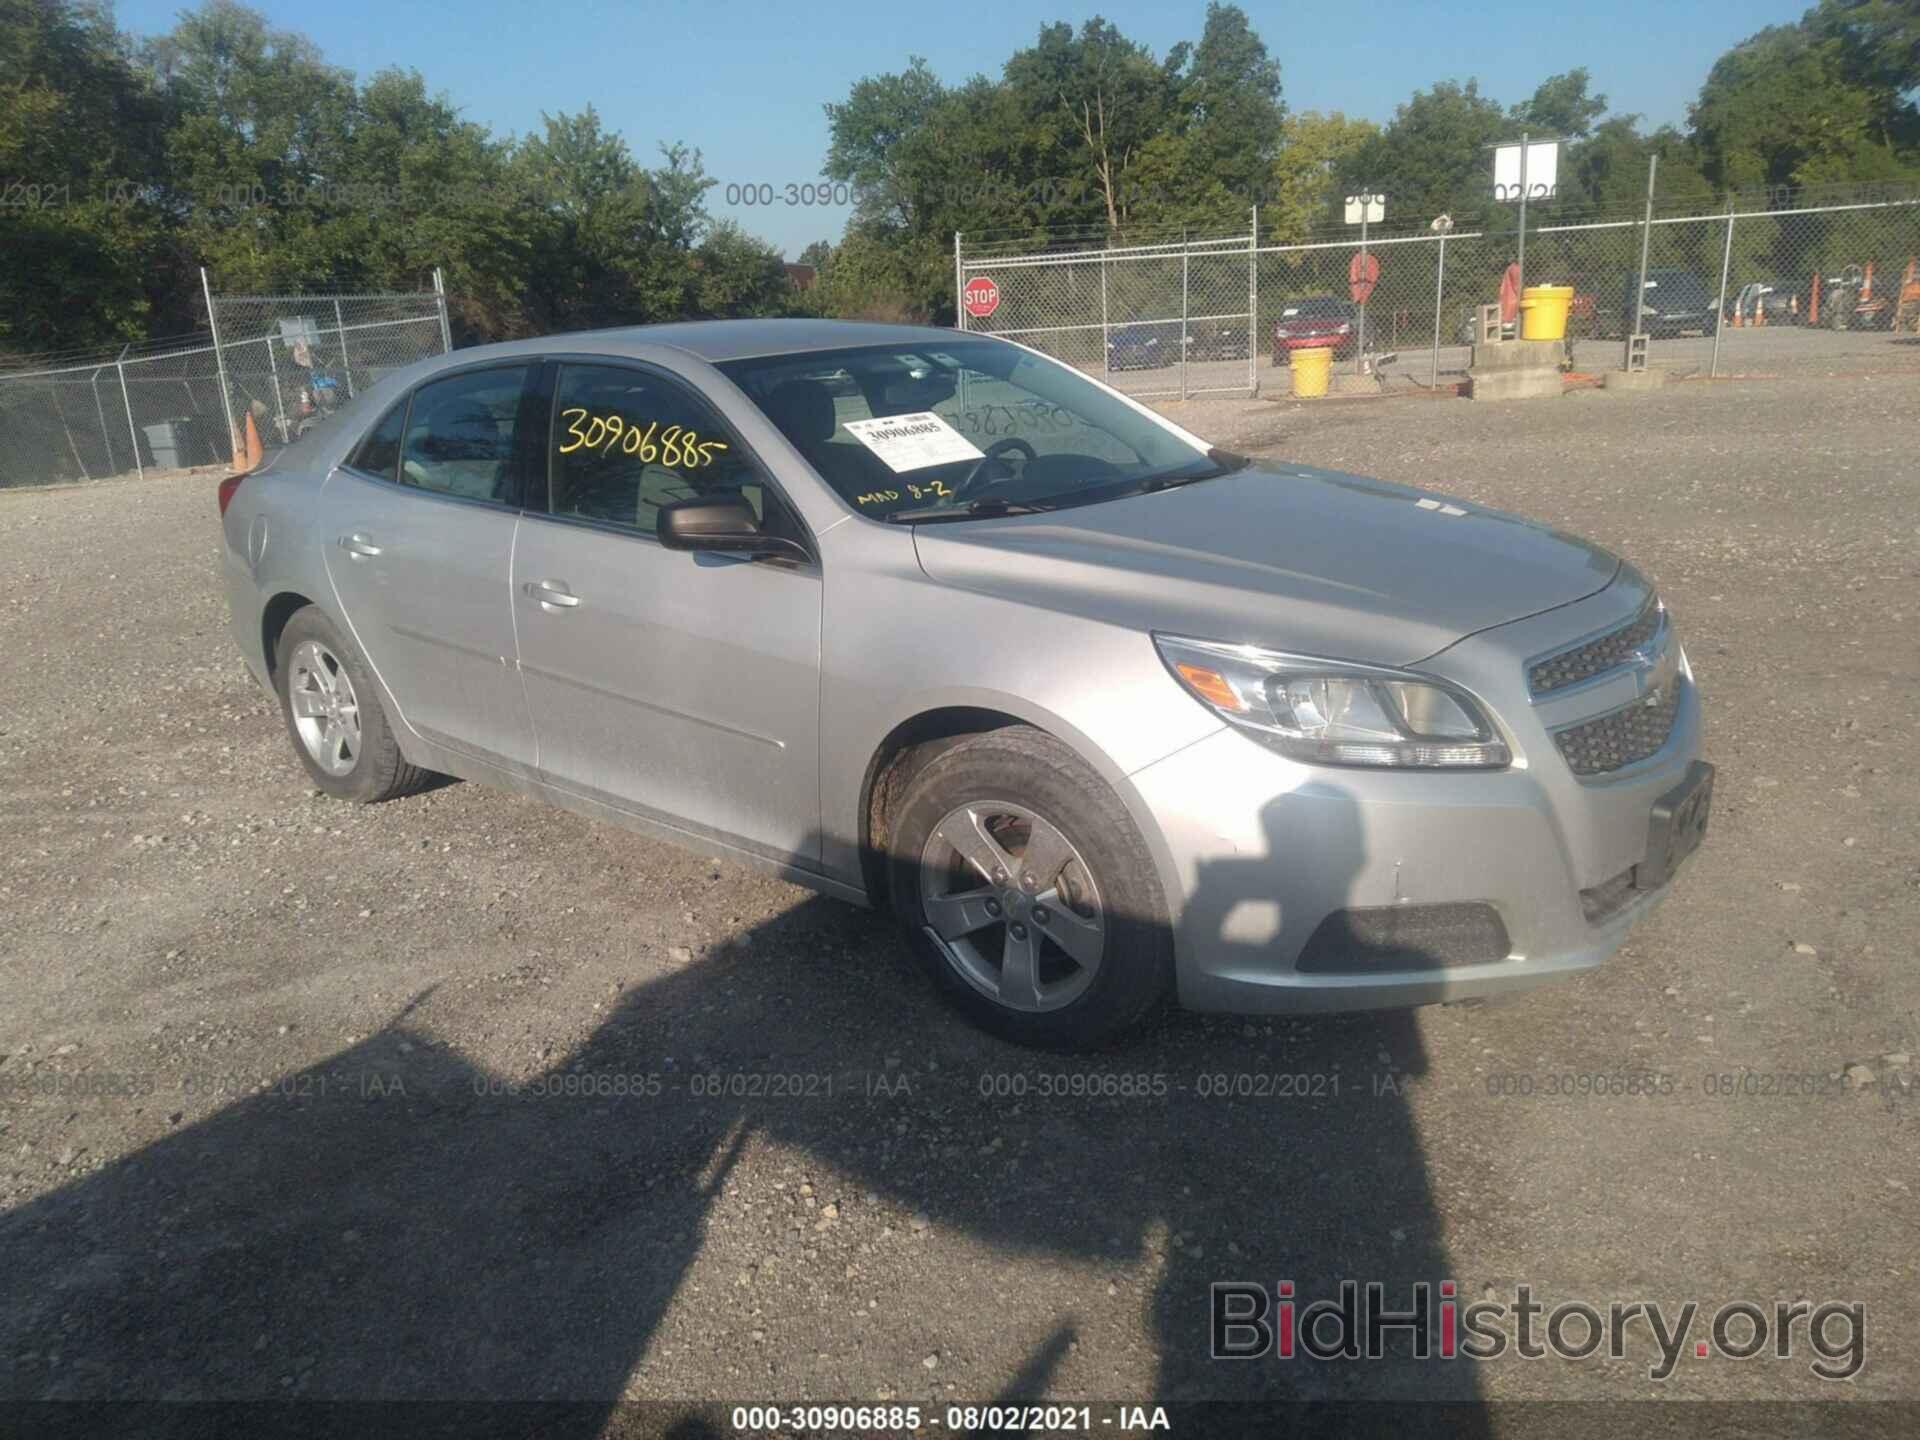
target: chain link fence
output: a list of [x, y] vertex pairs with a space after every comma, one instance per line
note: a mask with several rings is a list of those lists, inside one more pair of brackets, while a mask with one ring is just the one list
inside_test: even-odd
[[[1268, 243], [1253, 211], [1242, 234], [1195, 236], [1122, 246], [1065, 236], [1037, 250], [1031, 242], [956, 244], [955, 279], [964, 303], [968, 284], [985, 277], [998, 300], [983, 317], [959, 305], [960, 328], [1019, 341], [1089, 371], [1137, 397], [1288, 391], [1292, 350], [1314, 345], [1332, 348], [1338, 370], [1369, 377], [1382, 386], [1439, 388], [1465, 378], [1482, 306], [1499, 305], [1510, 267], [1524, 263], [1523, 284], [1572, 288], [1565, 369], [1593, 373], [1622, 368], [1635, 324], [1648, 338], [1648, 364], [1677, 375], [1813, 374], [1920, 368], [1920, 192], [1878, 194], [1846, 203], [1799, 205], [1733, 197], [1716, 213], [1659, 214], [1539, 224], [1530, 212], [1523, 263], [1516, 229], [1455, 231], [1447, 227], [1369, 233], [1365, 250], [1379, 271], [1364, 304], [1354, 302], [1350, 279], [1361, 250], [1358, 229], [1296, 243]], [[1518, 316], [1510, 303], [1502, 311], [1506, 334], [1518, 333]]]
[[196, 340], [138, 346], [81, 363], [0, 372], [0, 488], [55, 484], [229, 463], [245, 446], [249, 418], [265, 454], [287, 445], [385, 373], [451, 349], [445, 292], [436, 270], [434, 290], [410, 293], [255, 295], [218, 295], [203, 276], [211, 333]]

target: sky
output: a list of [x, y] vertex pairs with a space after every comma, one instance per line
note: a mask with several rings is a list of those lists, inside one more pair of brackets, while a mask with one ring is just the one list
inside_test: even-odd
[[[1158, 54], [1201, 32], [1206, 0], [1113, 0], [1097, 5], [971, 0], [953, 5], [852, 0], [805, 5], [768, 3], [599, 3], [583, 0], [326, 0], [322, 4], [253, 0], [275, 26], [307, 33], [330, 61], [364, 76], [390, 66], [417, 69], [471, 118], [502, 134], [538, 131], [544, 114], [595, 107], [644, 165], [656, 164], [659, 143], [681, 140], [698, 149], [719, 185], [708, 195], [712, 215], [734, 218], [793, 257], [811, 240], [839, 238], [846, 208], [789, 203], [781, 190], [818, 182], [829, 139], [823, 103], [843, 99], [856, 79], [901, 69], [917, 54], [948, 84], [998, 71], [1013, 50], [1031, 44], [1041, 23], [1103, 15]], [[1651, 124], [1680, 123], [1713, 61], [1728, 47], [1766, 25], [1796, 20], [1812, 0], [1611, 0], [1583, 6], [1542, 6], [1529, 0], [1458, 0], [1448, 5], [1390, 0], [1316, 4], [1242, 0], [1242, 8], [1281, 65], [1284, 99], [1291, 110], [1337, 110], [1384, 123], [1416, 87], [1478, 77], [1483, 93], [1513, 104], [1549, 75], [1584, 64], [1615, 111], [1640, 112]], [[180, 0], [119, 0], [121, 28], [143, 36], [172, 28]], [[772, 207], [728, 202], [751, 185], [775, 188]]]

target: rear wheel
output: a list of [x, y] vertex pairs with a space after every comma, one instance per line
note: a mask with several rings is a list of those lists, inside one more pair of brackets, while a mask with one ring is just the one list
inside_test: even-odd
[[311, 779], [324, 793], [368, 804], [417, 791], [433, 778], [432, 773], [405, 761], [379, 701], [373, 678], [359, 652], [317, 607], [308, 606], [294, 613], [282, 631], [276, 651], [275, 677], [290, 738]]
[[1173, 974], [1172, 940], [1158, 877], [1142, 839], [1116, 794], [1067, 747], [1035, 730], [1013, 727], [960, 741], [933, 758], [910, 782], [891, 830], [890, 878], [893, 905], [946, 995], [978, 1025], [1014, 1042], [1058, 1049], [1082, 1049], [1106, 1044], [1142, 1018], [1166, 993]]

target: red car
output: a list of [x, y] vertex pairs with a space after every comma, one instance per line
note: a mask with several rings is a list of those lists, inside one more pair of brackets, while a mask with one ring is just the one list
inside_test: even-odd
[[1293, 350], [1313, 347], [1333, 348], [1336, 358], [1351, 356], [1358, 341], [1358, 307], [1348, 299], [1323, 294], [1287, 302], [1275, 326], [1272, 364], [1282, 365]]

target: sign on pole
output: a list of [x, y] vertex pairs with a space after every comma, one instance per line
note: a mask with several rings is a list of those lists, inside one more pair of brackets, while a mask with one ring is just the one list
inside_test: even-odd
[[1345, 196], [1345, 219], [1347, 224], [1376, 224], [1384, 221], [1384, 194], [1358, 194]]
[[1495, 198], [1501, 201], [1538, 200], [1554, 198], [1557, 194], [1558, 140], [1548, 140], [1495, 146], [1494, 182]]
[[999, 306], [1000, 294], [996, 283], [986, 276], [976, 276], [966, 282], [962, 297], [966, 311], [971, 317], [984, 319], [991, 316]]
[[1349, 267], [1350, 294], [1354, 302], [1364, 305], [1369, 298], [1378, 280], [1380, 269], [1379, 257], [1371, 252], [1359, 252], [1352, 257]]
[[1365, 373], [1367, 362], [1366, 303], [1378, 278], [1379, 268], [1378, 259], [1367, 250], [1368, 226], [1384, 221], [1384, 193], [1363, 192], [1345, 196], [1345, 222], [1360, 225], [1360, 248], [1351, 262], [1349, 272], [1350, 292], [1358, 307], [1355, 364], [1356, 373]]

